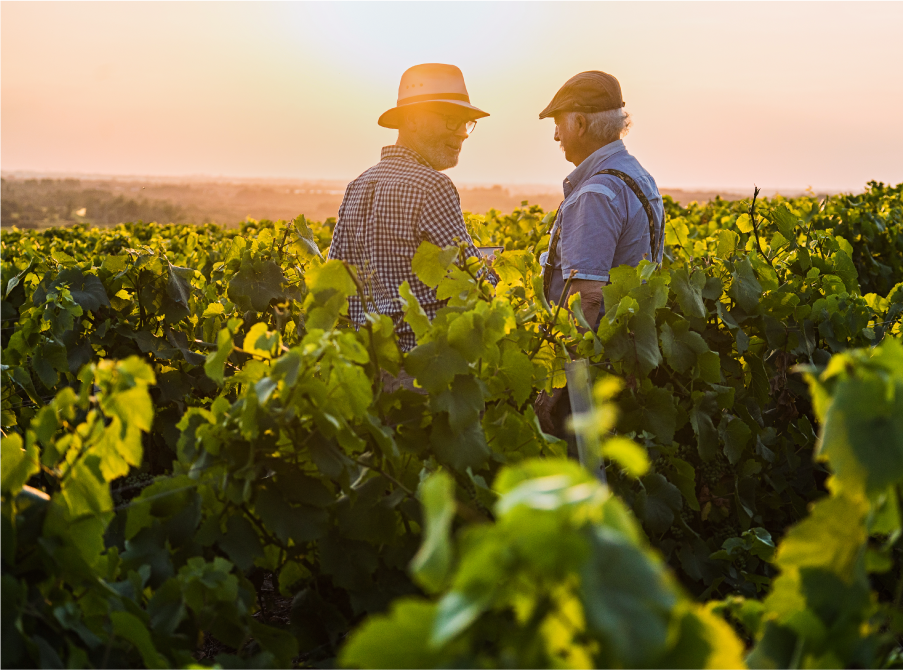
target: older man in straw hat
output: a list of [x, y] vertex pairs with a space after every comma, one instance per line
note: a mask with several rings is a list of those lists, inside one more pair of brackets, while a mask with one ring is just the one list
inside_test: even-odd
[[[372, 305], [363, 305], [358, 297], [349, 298], [349, 315], [358, 325], [365, 322], [364, 312], [373, 309], [392, 318], [402, 351], [411, 350], [417, 344], [411, 327], [404, 321], [399, 286], [406, 281], [429, 317], [433, 318], [442, 304], [435, 291], [419, 281], [412, 271], [412, 257], [423, 240], [442, 247], [465, 242], [468, 256], [481, 257], [465, 228], [458, 193], [450, 178], [441, 172], [457, 165], [463, 143], [473, 131], [477, 120], [489, 115], [471, 104], [460, 68], [444, 64], [422, 64], [411, 67], [402, 75], [396, 106], [382, 114], [378, 122], [380, 126], [399, 130], [396, 144], [382, 148], [381, 160], [348, 185], [339, 212], [328, 258], [342, 259], [356, 266]], [[403, 372], [396, 382], [413, 389], [412, 379]]]
[[[627, 150], [622, 139], [630, 125], [618, 80], [612, 75], [598, 71], [587, 71], [572, 77], [556, 94], [539, 118], [553, 118], [555, 125], [554, 138], [575, 168], [563, 182], [564, 198], [553, 226], [549, 248], [542, 257], [546, 296], [553, 303], [579, 293], [583, 311], [589, 323], [598, 326], [602, 313], [602, 286], [607, 283], [612, 269], [622, 265], [637, 266], [643, 258], [659, 264], [662, 260], [664, 215], [663, 202], [653, 178]], [[534, 407], [544, 429], [563, 437], [561, 415], [567, 414], [567, 402], [561, 402], [567, 389], [558, 389], [551, 396], [541, 393]]]

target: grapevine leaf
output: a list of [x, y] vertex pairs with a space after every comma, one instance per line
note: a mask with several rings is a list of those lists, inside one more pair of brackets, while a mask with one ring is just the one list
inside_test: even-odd
[[486, 462], [490, 454], [483, 430], [479, 422], [475, 421], [462, 430], [455, 431], [450, 427], [446, 413], [441, 413], [434, 416], [431, 437], [431, 444], [436, 457], [456, 470], [463, 473], [469, 468], [477, 470]]
[[299, 503], [315, 507], [324, 508], [335, 502], [335, 497], [319, 479], [303, 474], [295, 467], [280, 460], [274, 460], [270, 465], [276, 472], [275, 485], [286, 499], [293, 503]]
[[[862, 500], [839, 495], [821, 499], [813, 505], [810, 515], [791, 529], [778, 547], [775, 557], [775, 564], [785, 571], [794, 572], [807, 568], [823, 569], [845, 580], [849, 580], [855, 572], [860, 549], [867, 539], [867, 532], [863, 522], [866, 506]], [[770, 596], [766, 603], [771, 610], [779, 601]], [[780, 591], [776, 584], [774, 595], [778, 595]]]
[[443, 411], [448, 413], [448, 420], [451, 430], [456, 432], [465, 430], [468, 425], [478, 420], [485, 406], [481, 389], [475, 378], [469, 375], [457, 375], [452, 382], [451, 387], [431, 396], [430, 401], [431, 408], [435, 412]]
[[704, 351], [697, 356], [697, 362], [699, 373], [699, 378], [711, 384], [717, 384], [721, 382], [720, 356], [717, 352], [709, 351]]
[[439, 667], [446, 653], [440, 646], [429, 643], [436, 616], [436, 605], [413, 598], [401, 598], [392, 603], [388, 614], [370, 616], [352, 634], [349, 640], [340, 650], [339, 662], [346, 667], [373, 668], [416, 668]]
[[318, 469], [325, 477], [335, 480], [339, 479], [345, 471], [345, 462], [335, 446], [320, 436], [320, 440], [314, 439], [308, 444], [308, 449], [312, 460]]
[[5, 495], [15, 497], [32, 475], [37, 474], [40, 470], [40, 454], [37, 445], [33, 444], [26, 450], [22, 448], [22, 439], [20, 435], [14, 433], [0, 439], [0, 446], [2, 450], [0, 471], [2, 471], [2, 490]]
[[249, 628], [251, 633], [262, 648], [273, 654], [276, 659], [277, 667], [291, 667], [292, 659], [298, 655], [298, 643], [294, 635], [287, 631], [260, 623], [254, 619], [249, 619]]
[[658, 343], [657, 331], [654, 318], [647, 313], [640, 313], [633, 316], [630, 320], [630, 326], [633, 332], [637, 368], [640, 375], [646, 376], [661, 363], [662, 358]]
[[662, 664], [672, 667], [717, 668], [736, 668], [743, 667], [749, 659], [744, 659], [745, 649], [743, 644], [730, 626], [720, 615], [713, 613], [711, 605], [694, 605], [690, 608], [676, 608], [682, 615], [679, 625], [681, 633], [680, 639], [667, 655], [667, 662]]
[[650, 463], [646, 451], [634, 442], [624, 437], [617, 436], [610, 438], [603, 442], [602, 447], [603, 456], [617, 462], [629, 476], [636, 478], [642, 477], [648, 471]]
[[779, 231], [773, 235], [768, 245], [771, 247], [772, 252], [777, 252], [786, 246], [790, 245], [790, 241], [785, 238]]
[[669, 482], [661, 475], [656, 472], [643, 478], [642, 482], [645, 488], [646, 497], [645, 510], [645, 522], [651, 532], [658, 534], [665, 532], [672, 525], [676, 512], [679, 512], [682, 506], [682, 496], [678, 488]]
[[448, 343], [458, 351], [470, 362], [475, 362], [483, 352], [483, 319], [481, 315], [473, 312], [464, 312], [449, 322], [447, 333]]
[[838, 482], [845, 490], [864, 491], [870, 495], [884, 490], [890, 485], [903, 481], [903, 372], [898, 369], [890, 373], [897, 378], [886, 379], [874, 373], [845, 379], [838, 384], [826, 413], [819, 449], [819, 456], [830, 461]]
[[35, 389], [33, 381], [31, 377], [25, 369], [21, 367], [16, 367], [12, 369], [11, 375], [14, 382], [21, 387], [26, 393], [31, 401], [39, 407], [43, 407], [44, 403], [40, 396]]
[[706, 278], [704, 272], [696, 271], [690, 276], [685, 268], [671, 269], [671, 288], [677, 297], [678, 302], [685, 317], [690, 318], [705, 318], [707, 313], [702, 298], [702, 290], [705, 285]]
[[734, 253], [738, 246], [739, 242], [739, 237], [737, 233], [731, 230], [723, 229], [718, 232], [718, 239], [717, 256], [723, 259], [728, 259]]
[[859, 293], [858, 271], [849, 253], [841, 249], [831, 257], [832, 265], [830, 270], [832, 274], [838, 277], [842, 280], [844, 287], [848, 292], [856, 294]]
[[328, 385], [329, 394], [335, 404], [336, 412], [341, 414], [348, 419], [363, 417], [373, 401], [373, 393], [370, 380], [363, 368], [356, 365], [335, 364], [330, 371]]
[[228, 328], [224, 328], [219, 331], [217, 338], [217, 349], [207, 356], [204, 366], [205, 374], [220, 385], [224, 384], [224, 373], [226, 363], [234, 348], [232, 334]]
[[357, 290], [354, 280], [342, 261], [333, 259], [321, 265], [314, 265], [309, 268], [305, 277], [306, 282], [311, 295], [317, 304], [322, 304], [328, 301], [335, 295], [341, 295], [343, 299], [355, 294]]
[[668, 218], [665, 230], [665, 243], [670, 246], [681, 248], [688, 244], [689, 228], [683, 217]]
[[[719, 443], [718, 434], [714, 426], [712, 419], [707, 410], [709, 404], [706, 399], [697, 402], [690, 414], [690, 418], [691, 424], [697, 437], [697, 444], [698, 452], [703, 461], [707, 462], [711, 460], [716, 456]], [[715, 404], [713, 398], [711, 404]]]
[[[651, 561], [626, 535], [611, 528], [602, 528], [590, 534], [590, 555], [580, 570], [581, 580], [579, 595], [586, 613], [587, 630], [610, 649], [611, 658], [617, 658], [624, 667], [644, 667], [655, 664], [655, 660], [665, 649], [668, 626], [668, 612], [675, 602], [675, 595], [666, 585], [665, 577], [660, 567]], [[680, 500], [680, 495], [675, 488], [674, 493]], [[668, 515], [674, 515], [667, 506]]]
[[404, 366], [407, 371], [412, 374], [421, 386], [431, 393], [435, 393], [447, 388], [456, 375], [469, 373], [470, 369], [465, 358], [455, 349], [442, 340], [429, 342], [420, 345], [409, 352], [405, 358]]
[[782, 204], [776, 208], [771, 213], [772, 217], [779, 230], [781, 235], [788, 240], [793, 240], [795, 237], [793, 233], [795, 227], [798, 221], [797, 217], [786, 207], [788, 206]]
[[181, 331], [174, 331], [168, 328], [164, 328], [167, 340], [172, 346], [177, 348], [182, 354], [184, 358], [189, 364], [197, 366], [204, 364], [206, 358], [200, 354], [193, 352], [189, 349], [187, 335]]
[[279, 572], [278, 583], [280, 593], [285, 597], [291, 597], [292, 593], [292, 587], [301, 580], [310, 575], [309, 571], [305, 568], [295, 561], [287, 561], [283, 566]]
[[34, 260], [28, 262], [28, 265], [22, 271], [10, 278], [3, 294], [3, 299], [9, 299], [14, 288], [19, 285], [21, 281], [31, 269], [34, 262]]
[[[782, 570], [764, 604], [769, 617], [776, 624], [785, 625], [810, 642], [823, 645], [829, 642], [829, 627], [837, 634], [847, 627], [854, 635], [858, 624], [857, 619], [862, 620], [869, 605], [869, 594], [860, 556], [868, 536], [864, 522], [868, 506], [863, 500], [840, 495], [823, 498], [814, 504], [809, 516], [791, 529], [779, 546], [774, 561]], [[844, 612], [844, 618], [839, 622], [835, 613], [839, 610]]]
[[443, 249], [424, 240], [419, 246], [412, 259], [412, 269], [417, 278], [431, 288], [436, 288], [441, 280], [445, 277], [448, 269], [452, 263], [457, 257], [458, 249], [452, 246]]
[[243, 516], [229, 516], [226, 533], [219, 539], [217, 543], [235, 565], [242, 571], [247, 571], [253, 566], [255, 558], [263, 555], [263, 551], [257, 534], [250, 522]]
[[62, 344], [54, 341], [45, 341], [36, 350], [32, 359], [32, 365], [41, 382], [49, 389], [53, 389], [59, 381], [58, 371], [68, 371], [69, 367], [66, 349]]
[[118, 611], [110, 614], [114, 633], [126, 639], [137, 647], [147, 668], [167, 668], [171, 665], [154, 647], [149, 631], [143, 622], [130, 612]]
[[104, 411], [119, 418], [123, 426], [132, 426], [142, 431], [149, 432], [155, 414], [152, 400], [144, 384], [130, 389], [109, 395], [103, 399], [102, 404]]
[[695, 470], [691, 464], [684, 460], [671, 457], [670, 462], [676, 471], [672, 476], [672, 481], [678, 488], [691, 509], [698, 512], [700, 508], [696, 493]]
[[167, 262], [168, 266], [169, 278], [167, 285], [167, 293], [176, 303], [188, 308], [192, 290], [191, 284], [183, 277], [191, 277], [195, 274], [193, 269], [173, 266], [172, 263]]
[[211, 317], [220, 316], [225, 313], [225, 308], [222, 303], [218, 302], [212, 302], [206, 306], [202, 315], [203, 320]]
[[723, 415], [718, 429], [719, 435], [724, 443], [724, 452], [731, 464], [734, 465], [739, 462], [744, 450], [749, 443], [752, 436], [752, 432], [745, 422], [732, 415]]
[[424, 481], [418, 492], [425, 514], [425, 530], [420, 548], [410, 564], [410, 570], [419, 584], [429, 592], [434, 593], [439, 592], [447, 582], [453, 559], [453, 551], [450, 535], [451, 525], [455, 515], [456, 503], [454, 495], [454, 483], [450, 476], [443, 472], [438, 472]]
[[266, 322], [258, 322], [251, 327], [244, 339], [242, 349], [247, 352], [266, 359], [271, 359], [275, 347], [277, 351], [280, 343], [280, 337], [278, 331], [268, 331]]
[[411, 327], [418, 341], [430, 330], [430, 321], [426, 313], [421, 306], [418, 300], [411, 290], [409, 283], [406, 279], [399, 287], [399, 291], [400, 299], [404, 308], [405, 320]]
[[684, 319], [671, 324], [666, 322], [662, 324], [660, 334], [662, 352], [671, 368], [680, 373], [688, 372], [697, 361], [697, 356], [710, 350], [700, 333], [690, 330], [690, 323]]
[[728, 293], [746, 313], [753, 313], [763, 292], [762, 286], [756, 278], [748, 256], [743, 258], [734, 264], [735, 270], [732, 274], [733, 281]]
[[[307, 254], [314, 256], [325, 262], [325, 260], [315, 240], [304, 235], [296, 234], [296, 243], [297, 247]], [[308, 233], [312, 236], [312, 232], [307, 228]]]
[[254, 506], [254, 510], [264, 524], [268, 528], [286, 545], [290, 539], [297, 543], [307, 542], [321, 538], [325, 533], [326, 529], [327, 513], [321, 509], [305, 506], [291, 506], [275, 488], [266, 487], [259, 491]]
[[759, 356], [752, 354], [748, 354], [744, 357], [748, 361], [749, 370], [751, 374], [751, 389], [758, 403], [763, 406], [767, 404], [770, 396], [770, 385], [764, 363]]
[[96, 275], [89, 274], [85, 275], [79, 270], [74, 267], [61, 271], [51, 286], [52, 289], [67, 284], [74, 302], [86, 310], [94, 312], [98, 310], [103, 306], [109, 307], [110, 303], [102, 282]]
[[229, 281], [227, 294], [230, 300], [245, 311], [253, 309], [258, 312], [264, 312], [272, 300], [284, 299], [284, 275], [278, 265], [272, 261], [251, 260], [249, 256], [242, 257], [241, 268]]
[[499, 373], [506, 383], [518, 405], [523, 404], [533, 391], [532, 379], [533, 373], [533, 365], [529, 358], [526, 354], [514, 347], [506, 347], [503, 351]]

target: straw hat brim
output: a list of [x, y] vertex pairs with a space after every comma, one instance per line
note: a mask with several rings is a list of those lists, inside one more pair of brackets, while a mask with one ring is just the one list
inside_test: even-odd
[[436, 99], [403, 105], [394, 107], [388, 110], [379, 117], [378, 124], [383, 127], [393, 129], [399, 129], [401, 122], [403, 109], [416, 107], [427, 106], [432, 106], [440, 109], [449, 105], [453, 105], [457, 109], [448, 111], [458, 111], [461, 107], [471, 112], [470, 116], [474, 120], [490, 116], [488, 113], [468, 103], [458, 100]]

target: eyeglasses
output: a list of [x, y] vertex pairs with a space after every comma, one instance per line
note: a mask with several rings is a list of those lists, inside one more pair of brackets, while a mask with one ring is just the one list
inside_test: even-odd
[[476, 120], [460, 120], [445, 114], [437, 112], [432, 112], [445, 119], [446, 123], [446, 128], [450, 131], [458, 131], [463, 124], [468, 135], [472, 134], [474, 132], [477, 122]]

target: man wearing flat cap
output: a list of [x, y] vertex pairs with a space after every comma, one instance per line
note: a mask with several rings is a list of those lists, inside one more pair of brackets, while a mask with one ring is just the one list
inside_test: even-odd
[[[428, 241], [440, 247], [465, 243], [467, 256], [481, 258], [465, 228], [459, 195], [450, 178], [441, 172], [457, 165], [463, 143], [473, 131], [477, 120], [490, 115], [471, 104], [460, 69], [452, 65], [432, 63], [413, 66], [402, 74], [396, 106], [379, 116], [378, 125], [399, 131], [396, 144], [382, 148], [381, 160], [348, 185], [339, 212], [328, 257], [347, 261], [356, 267], [371, 304], [363, 306], [358, 296], [349, 298], [349, 316], [357, 325], [365, 324], [365, 311], [377, 311], [392, 318], [402, 351], [408, 351], [416, 345], [414, 333], [404, 320], [399, 288], [405, 280], [431, 320], [444, 302], [438, 299], [435, 291], [421, 282], [412, 272], [412, 258], [421, 242]], [[413, 379], [403, 371], [397, 379], [388, 380], [392, 391], [400, 384], [413, 390]]]
[[[623, 265], [637, 266], [643, 259], [658, 263], [662, 260], [664, 215], [663, 201], [653, 178], [627, 150], [622, 140], [630, 125], [618, 80], [612, 75], [599, 71], [587, 71], [572, 77], [556, 94], [539, 118], [553, 118], [555, 124], [554, 139], [559, 142], [566, 159], [576, 167], [563, 181], [564, 199], [557, 213], [548, 250], [541, 256], [547, 299], [553, 304], [561, 300], [569, 277], [571, 282], [564, 300], [575, 294], [581, 294], [581, 305], [588, 322], [597, 328], [602, 315], [602, 287], [608, 282], [611, 269]], [[539, 394], [535, 407], [544, 429], [563, 437], [560, 424], [555, 418], [568, 410], [560, 400], [567, 391], [558, 388], [552, 395]]]

